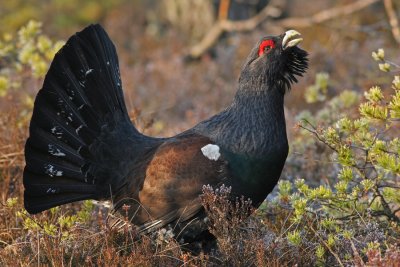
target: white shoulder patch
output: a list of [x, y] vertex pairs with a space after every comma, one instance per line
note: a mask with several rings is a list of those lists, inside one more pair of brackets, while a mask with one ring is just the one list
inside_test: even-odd
[[201, 150], [204, 156], [211, 160], [213, 160], [217, 161], [221, 155], [219, 151], [219, 149], [220, 149], [218, 145], [211, 144], [207, 144], [207, 145], [201, 148]]

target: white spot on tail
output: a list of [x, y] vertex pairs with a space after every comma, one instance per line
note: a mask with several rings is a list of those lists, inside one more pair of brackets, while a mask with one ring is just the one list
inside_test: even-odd
[[107, 61], [107, 65], [110, 65], [110, 63], [111, 62]]
[[221, 155], [219, 151], [220, 150], [219, 146], [213, 144], [209, 144], [201, 148], [201, 150], [204, 156], [211, 160], [213, 160], [217, 161]]
[[94, 69], [90, 69], [86, 71], [85, 76], [86, 76], [92, 72], [93, 70]]
[[61, 152], [61, 150], [57, 148], [53, 145], [52, 144], [48, 144], [48, 152], [52, 155], [59, 157], [62, 157], [66, 155], [65, 153]]
[[60, 127], [56, 126], [54, 126], [54, 127], [50, 129], [51, 133], [55, 135], [56, 135], [57, 138], [61, 138], [62, 134], [62, 129]]
[[47, 188], [49, 189], [45, 192], [48, 194], [52, 193], [52, 194], [56, 193], [56, 189], [51, 188]]
[[69, 114], [67, 117], [67, 118], [71, 123], [73, 121], [72, 117], [73, 115], [74, 114], [70, 113]]
[[75, 130], [76, 132], [77, 135], [81, 129], [82, 129], [83, 125], [81, 125]]
[[58, 176], [62, 176], [63, 172], [58, 170], [56, 170], [54, 166], [50, 164], [48, 164], [44, 166], [45, 170], [45, 173], [49, 175], [51, 177]]

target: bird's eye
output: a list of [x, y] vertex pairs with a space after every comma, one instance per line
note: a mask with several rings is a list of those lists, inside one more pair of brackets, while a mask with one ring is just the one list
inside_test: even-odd
[[259, 47], [258, 54], [259, 56], [263, 55], [263, 54], [268, 52], [273, 48], [275, 47], [275, 42], [272, 40], [266, 40], [262, 41]]

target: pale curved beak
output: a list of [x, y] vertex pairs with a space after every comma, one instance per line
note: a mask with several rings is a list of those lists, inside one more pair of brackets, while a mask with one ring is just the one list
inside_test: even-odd
[[297, 45], [302, 41], [303, 41], [303, 38], [301, 38], [301, 34], [298, 32], [294, 30], [290, 30], [286, 31], [282, 41], [282, 48], [285, 49], [290, 48], [288, 47], [293, 47]]

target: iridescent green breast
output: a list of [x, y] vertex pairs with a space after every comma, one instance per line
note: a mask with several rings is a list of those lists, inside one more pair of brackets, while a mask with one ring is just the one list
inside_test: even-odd
[[288, 152], [288, 148], [287, 144], [270, 151], [263, 157], [253, 157], [246, 155], [233, 153], [222, 149], [223, 158], [228, 162], [228, 173], [231, 175], [228, 178], [229, 183], [232, 187], [232, 192], [236, 195], [240, 196], [242, 195], [253, 200], [253, 206], [258, 207], [261, 203], [272, 190], [277, 183], [281, 174]]

